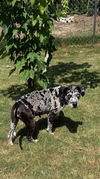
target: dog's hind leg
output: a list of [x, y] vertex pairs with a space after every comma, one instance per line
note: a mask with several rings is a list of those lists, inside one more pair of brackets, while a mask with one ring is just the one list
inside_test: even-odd
[[12, 145], [13, 145], [12, 137], [15, 136], [16, 136], [15, 128], [15, 124], [11, 121], [10, 128], [10, 130], [8, 134], [8, 143]]
[[13, 145], [13, 139], [12, 141], [13, 136], [16, 136], [15, 128], [16, 128], [18, 121], [19, 120], [16, 114], [17, 112], [16, 104], [15, 104], [12, 109], [11, 114], [11, 119], [10, 126], [10, 130], [8, 134], [8, 143], [12, 145]]

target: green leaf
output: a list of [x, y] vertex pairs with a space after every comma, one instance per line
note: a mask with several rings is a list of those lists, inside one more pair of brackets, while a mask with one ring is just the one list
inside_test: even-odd
[[9, 45], [6, 45], [6, 50], [8, 54], [9, 52], [9, 50], [14, 47], [15, 48], [17, 48], [16, 44], [13, 43]]
[[13, 36], [16, 36], [17, 32], [18, 34], [18, 29], [14, 29], [13, 32]]
[[42, 79], [41, 80], [38, 76], [36, 79], [36, 83], [43, 88], [47, 88], [48, 85], [47, 82]]
[[47, 22], [49, 31], [52, 32], [54, 28], [54, 26], [52, 20], [48, 20]]
[[12, 2], [12, 6], [14, 6], [17, 0], [13, 0]]
[[31, 66], [32, 67], [36, 65], [37, 63], [37, 61], [39, 57], [37, 53], [31, 52], [27, 55], [27, 59], [28, 61], [27, 62], [29, 63], [27, 63], [29, 67]]
[[20, 68], [22, 63], [21, 61], [18, 61], [15, 66], [16, 66], [16, 70], [19, 71]]
[[45, 11], [46, 9], [46, 8], [42, 6], [40, 6], [40, 11], [42, 15]]
[[23, 12], [23, 17], [27, 18], [25, 17], [27, 17], [27, 13], [25, 12]]
[[3, 27], [3, 31], [5, 36], [7, 35], [9, 28], [5, 25], [1, 26]]
[[25, 64], [26, 60], [27, 59], [23, 58], [21, 59], [16, 61], [16, 65], [15, 63], [16, 69], [17, 71], [21, 71], [20, 70], [23, 66]]
[[40, 10], [41, 14], [45, 14], [43, 13], [47, 10], [48, 6], [48, 2], [47, 4], [46, 0], [41, 0], [40, 3]]
[[29, 54], [28, 52], [27, 59], [31, 59], [29, 60], [33, 62], [34, 60], [39, 58], [38, 54], [34, 52], [30, 52]]
[[30, 0], [30, 1], [33, 6], [35, 4], [35, 0]]
[[42, 44], [45, 39], [44, 35], [42, 34], [40, 34], [40, 41]]
[[46, 72], [46, 66], [44, 62], [39, 60], [37, 60], [37, 64], [39, 72], [40, 71], [42, 71], [42, 74], [45, 70]]
[[30, 73], [30, 78], [34, 79], [35, 73], [31, 68]]
[[37, 22], [37, 19], [33, 19], [32, 21], [32, 25], [35, 26]]
[[12, 6], [16, 6], [15, 5], [17, 1], [20, 2], [22, 0], [13, 0], [12, 2]]
[[21, 70], [20, 73], [21, 79], [26, 80], [28, 80], [30, 76], [30, 72], [29, 69], [23, 69], [25, 70]]
[[27, 31], [28, 29], [28, 24], [29, 23], [25, 22], [22, 27], [23, 28]]

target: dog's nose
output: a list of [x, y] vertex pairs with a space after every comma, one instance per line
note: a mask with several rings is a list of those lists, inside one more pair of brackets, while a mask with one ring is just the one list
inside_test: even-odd
[[78, 107], [77, 106], [77, 103], [75, 101], [73, 104], [74, 108]]

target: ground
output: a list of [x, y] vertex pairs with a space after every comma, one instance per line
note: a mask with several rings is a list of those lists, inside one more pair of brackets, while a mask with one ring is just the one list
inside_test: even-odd
[[[76, 36], [80, 36], [87, 35], [85, 36], [92, 35], [93, 33], [93, 23], [94, 17], [92, 16], [89, 17], [85, 15], [77, 16], [78, 15], [74, 16], [75, 20], [75, 22], [69, 23], [63, 23], [58, 21], [54, 21], [54, 33], [53, 31], [54, 36], [59, 37], [65, 37]], [[99, 34], [100, 36], [100, 16], [97, 16], [96, 23], [96, 34]]]
[[0, 179], [54, 179], [100, 179], [100, 45], [95, 45], [95, 47], [87, 46], [74, 46], [67, 46], [60, 48], [53, 54], [53, 58], [49, 67], [48, 76], [50, 80], [50, 85], [54, 86], [63, 84], [65, 85], [72, 84], [77, 84], [84, 83], [86, 87], [86, 92], [85, 96], [80, 99], [80, 104], [79, 108], [74, 110], [66, 106], [63, 111], [64, 115], [59, 118], [59, 120], [55, 121], [55, 135], [53, 136], [48, 134], [46, 131], [47, 116], [42, 116], [36, 119], [39, 130], [38, 136], [39, 142], [37, 143], [32, 143], [28, 142], [25, 136], [24, 124], [20, 121], [17, 128], [17, 137], [15, 141], [13, 146], [8, 145], [7, 139], [7, 135], [10, 128], [10, 114], [11, 108], [15, 101], [18, 97], [27, 92], [27, 87], [19, 77], [17, 73], [12, 74], [12, 76], [9, 76], [9, 72], [13, 65], [8, 59], [8, 57], [0, 60]]
[[[0, 58], [0, 178], [3, 179], [72, 179], [100, 179], [100, 44], [95, 44], [95, 46], [87, 45], [75, 45], [59, 47], [53, 54], [53, 58], [50, 64], [48, 71], [48, 77], [50, 81], [50, 86], [62, 85], [79, 84], [81, 83], [85, 85], [86, 89], [86, 95], [80, 99], [80, 104], [79, 108], [75, 110], [71, 109], [67, 106], [63, 109], [64, 115], [59, 118], [59, 120], [55, 121], [55, 136], [49, 135], [46, 131], [47, 115], [36, 118], [36, 123], [39, 128], [38, 138], [40, 142], [36, 143], [32, 143], [28, 142], [25, 136], [25, 130], [23, 122], [19, 122], [17, 129], [17, 137], [15, 141], [13, 146], [10, 146], [7, 141], [7, 137], [10, 126], [10, 114], [12, 106], [16, 100], [22, 95], [28, 92], [25, 82], [20, 79], [18, 74], [14, 73], [9, 77], [9, 73], [13, 66], [8, 57]], [[58, 37], [59, 36], [63, 36], [75, 34], [79, 35], [83, 33], [82, 29], [88, 27], [89, 31], [85, 30], [85, 34], [91, 33], [93, 18], [91, 17], [87, 17], [83, 20], [82, 16], [79, 16], [75, 23], [67, 24], [63, 24], [55, 21], [55, 26], [54, 35]], [[100, 26], [99, 17], [97, 19], [98, 23], [98, 27]], [[98, 34], [100, 29], [98, 28]]]

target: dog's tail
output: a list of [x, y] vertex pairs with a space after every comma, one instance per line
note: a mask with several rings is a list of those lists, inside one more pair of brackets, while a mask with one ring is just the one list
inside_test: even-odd
[[17, 112], [19, 105], [17, 101], [13, 106], [11, 112], [11, 117], [10, 126], [10, 130], [8, 134], [8, 140], [9, 144], [13, 145], [13, 141], [12, 137], [15, 136], [16, 136], [16, 134], [15, 129], [19, 119], [18, 120]]

